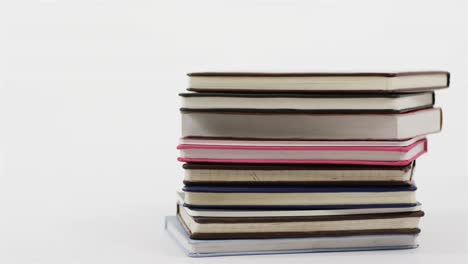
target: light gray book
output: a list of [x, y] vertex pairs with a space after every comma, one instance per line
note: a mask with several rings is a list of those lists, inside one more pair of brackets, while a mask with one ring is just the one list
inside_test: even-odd
[[437, 89], [446, 88], [449, 86], [450, 78], [449, 72], [443, 71], [419, 71], [417, 72], [199, 72], [189, 73], [189, 91], [204, 92], [291, 92], [318, 93], [317, 92], [337, 93], [342, 92], [365, 93], [386, 93], [431, 91]]
[[285, 238], [265, 239], [233, 239], [211, 240], [198, 240], [190, 239], [187, 232], [175, 216], [166, 216], [165, 229], [174, 239], [188, 256], [193, 257], [227, 256], [232, 255], [278, 254], [325, 252], [358, 251], [408, 249], [417, 247], [417, 235], [403, 235], [399, 234], [379, 235], [362, 235], [352, 236], [330, 237]]
[[332, 94], [320, 94], [288, 93], [284, 94], [280, 93], [205, 93], [182, 93], [178, 95], [182, 98], [181, 109], [183, 111], [190, 110], [208, 112], [256, 112], [289, 113], [299, 112], [308, 113], [367, 113], [401, 113], [433, 107], [434, 102], [434, 92], [418, 93], [396, 94], [361, 94], [357, 93], [347, 94], [340, 93]]
[[404, 140], [440, 131], [442, 127], [442, 112], [440, 108], [431, 108], [400, 114], [324, 114], [284, 113], [243, 112], [235, 113], [187, 111], [182, 111], [182, 137], [187, 138], [234, 139], [267, 139], [290, 140]]

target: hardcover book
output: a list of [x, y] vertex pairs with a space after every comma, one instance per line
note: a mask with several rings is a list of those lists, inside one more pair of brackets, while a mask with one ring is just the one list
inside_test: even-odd
[[186, 138], [235, 139], [266, 139], [291, 140], [403, 140], [440, 131], [442, 126], [442, 113], [439, 107], [399, 114], [315, 114], [293, 113], [265, 113], [261, 112], [255, 113], [191, 112], [182, 112], [182, 136]]
[[184, 172], [184, 184], [187, 185], [362, 185], [407, 185], [412, 179], [415, 162], [402, 166], [386, 166], [352, 165], [314, 164], [266, 164], [244, 163], [187, 163], [183, 164]]
[[375, 92], [382, 93], [405, 92], [430, 91], [436, 89], [445, 88], [449, 86], [449, 73], [444, 71], [427, 71], [423, 72], [379, 72], [341, 73], [272, 73], [250, 72], [203, 72], [189, 73], [189, 86], [188, 90], [200, 92], [273, 92], [342, 92], [364, 93]]
[[358, 235], [381, 234], [416, 234], [420, 232], [418, 228], [419, 220], [424, 214], [422, 211], [395, 213], [361, 214], [333, 215], [307, 216], [243, 217], [215, 217], [193, 216], [189, 215], [184, 207], [178, 205], [177, 210], [177, 215], [189, 233], [190, 238], [197, 239], [241, 239], [264, 238], [304, 237], [321, 236], [335, 236]]
[[416, 205], [416, 198], [415, 196], [416, 186], [410, 184], [409, 186], [373, 187], [356, 187], [352, 186], [346, 187], [302, 186], [298, 187], [280, 186], [258, 186], [253, 187], [233, 186], [186, 186], [182, 189], [185, 192], [184, 203], [190, 207], [202, 209], [203, 208], [270, 208], [287, 208], [292, 209], [296, 208], [307, 209], [334, 208], [368, 208], [412, 206]]
[[273, 141], [271, 145], [258, 146], [254, 143], [251, 145], [243, 144], [237, 145], [234, 143], [230, 145], [184, 144], [179, 144], [180, 156], [179, 161], [188, 162], [235, 163], [267, 163], [312, 164], [343, 164], [376, 165], [404, 166], [409, 164], [422, 154], [427, 151], [427, 140], [424, 138], [414, 142], [410, 139], [401, 146], [395, 146], [383, 144], [372, 146], [346, 146], [343, 142], [342, 146], [324, 146], [302, 145], [288, 146], [287, 144], [281, 145]]
[[270, 217], [293, 216], [325, 216], [344, 215], [367, 214], [394, 213], [410, 212], [421, 211], [422, 207], [420, 203], [410, 206], [379, 208], [361, 208], [339, 209], [306, 209], [300, 210], [283, 208], [285, 209], [272, 209], [268, 210], [262, 209], [255, 210], [255, 209], [232, 208], [218, 209], [202, 209], [190, 208], [186, 205], [184, 205], [183, 192], [178, 193], [177, 205], [181, 207], [189, 216], [196, 217], [231, 217], [235, 218], [252, 217]]
[[304, 113], [401, 113], [433, 107], [434, 101], [434, 93], [429, 92], [427, 93], [385, 94], [317, 94], [313, 93], [305, 94], [292, 94], [264, 93], [260, 94], [244, 93], [181, 93], [182, 103], [181, 111], [216, 112], [252, 112], [287, 113], [301, 112]]
[[210, 240], [203, 240], [191, 239], [182, 225], [175, 216], [166, 216], [165, 226], [166, 230], [186, 253], [189, 257], [204, 257], [238, 255], [269, 254], [277, 254], [300, 253], [351, 251], [384, 250], [409, 249], [417, 247], [417, 234], [395, 234], [373, 235], [340, 236], [330, 237], [281, 238], [267, 239], [232, 239]]

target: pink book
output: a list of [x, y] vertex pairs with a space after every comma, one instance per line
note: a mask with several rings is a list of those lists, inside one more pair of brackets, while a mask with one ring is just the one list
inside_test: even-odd
[[294, 142], [291, 144], [286, 141], [268, 141], [256, 142], [252, 140], [241, 141], [239, 140], [232, 141], [226, 140], [222, 142], [213, 141], [211, 145], [209, 140], [191, 140], [188, 145], [183, 139], [181, 144], [177, 147], [180, 151], [179, 161], [186, 162], [240, 163], [274, 163], [297, 164], [341, 164], [374, 165], [404, 166], [409, 164], [421, 155], [427, 151], [427, 140], [424, 138], [417, 138], [404, 141], [365, 141], [365, 144], [359, 145], [359, 141], [330, 141], [325, 145], [323, 141], [314, 141]]

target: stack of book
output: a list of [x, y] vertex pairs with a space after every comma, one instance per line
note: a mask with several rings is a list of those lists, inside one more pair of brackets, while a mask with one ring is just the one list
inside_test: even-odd
[[368, 250], [405, 249], [416, 247], [419, 221], [424, 214], [415, 196], [414, 171], [416, 159], [427, 151], [427, 134], [440, 132], [442, 124], [442, 109], [434, 107], [434, 90], [449, 87], [449, 73], [441, 71], [425, 72], [383, 73], [190, 73], [190, 93], [182, 93], [182, 135], [179, 161], [184, 162], [184, 187], [177, 204], [177, 216], [166, 218], [166, 228], [191, 256], [205, 256], [253, 254]]

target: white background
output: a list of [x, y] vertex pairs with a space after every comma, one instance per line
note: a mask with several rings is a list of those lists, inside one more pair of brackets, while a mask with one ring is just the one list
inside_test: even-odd
[[[225, 1], [38, 1], [2, 0], [0, 7], [0, 263], [163, 263], [167, 262], [194, 263], [277, 263], [292, 262], [349, 263], [433, 263], [466, 261], [468, 248], [467, 177], [467, 20], [468, 11], [465, 1], [367, 1], [247, 0]], [[186, 72], [212, 70], [293, 71], [426, 70], [449, 70], [452, 74], [452, 88], [437, 93], [436, 103], [444, 108], [444, 131], [429, 138], [429, 152], [419, 159], [416, 176], [419, 189], [417, 194], [425, 209], [419, 249], [408, 251], [340, 253], [190, 259], [186, 257], [163, 231], [163, 217], [175, 212], [175, 191], [181, 187], [182, 171], [175, 150], [180, 132], [177, 94], [187, 87]]]

